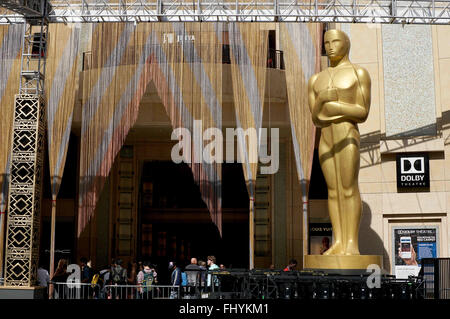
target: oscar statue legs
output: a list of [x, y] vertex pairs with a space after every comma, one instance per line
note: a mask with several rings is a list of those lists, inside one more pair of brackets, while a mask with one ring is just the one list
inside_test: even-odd
[[337, 154], [336, 158], [340, 165], [337, 169], [340, 174], [340, 179], [343, 185], [339, 185], [342, 189], [340, 199], [342, 210], [340, 214], [341, 218], [341, 222], [344, 226], [344, 237], [345, 255], [360, 255], [359, 249], [358, 236], [362, 208], [358, 182], [358, 178], [360, 162], [359, 149], [359, 133], [356, 128], [351, 128], [347, 137], [342, 141], [343, 147]]
[[319, 157], [321, 166], [326, 182], [328, 190], [328, 209], [333, 229], [334, 241], [333, 245], [323, 254], [326, 255], [343, 254], [344, 252], [342, 227], [337, 189], [337, 184], [334, 171], [336, 171], [332, 144], [327, 142], [327, 137], [325, 134], [321, 136], [319, 147]]
[[334, 243], [324, 255], [359, 255], [358, 242], [358, 232], [361, 213], [361, 202], [358, 184], [359, 160], [359, 133], [356, 128], [352, 127], [348, 128], [345, 122], [340, 124], [333, 124], [328, 127], [323, 129], [323, 133], [319, 145], [319, 156], [321, 167], [325, 177], [328, 189], [328, 206], [335, 239]]

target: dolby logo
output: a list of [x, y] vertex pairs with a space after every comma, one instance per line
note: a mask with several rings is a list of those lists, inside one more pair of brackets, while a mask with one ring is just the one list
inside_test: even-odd
[[428, 154], [424, 153], [425, 154], [397, 154], [397, 187], [402, 189], [407, 188], [418, 188], [429, 187], [429, 163]]
[[406, 158], [401, 158], [401, 173], [404, 174], [423, 174], [424, 172], [424, 164], [425, 160], [424, 157], [408, 157]]

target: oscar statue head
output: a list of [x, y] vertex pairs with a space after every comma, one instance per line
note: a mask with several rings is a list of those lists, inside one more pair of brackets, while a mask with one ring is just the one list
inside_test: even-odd
[[332, 64], [340, 61], [345, 58], [348, 59], [348, 56], [350, 48], [350, 41], [347, 35], [342, 31], [333, 29], [327, 31], [324, 36], [324, 44], [326, 53]]

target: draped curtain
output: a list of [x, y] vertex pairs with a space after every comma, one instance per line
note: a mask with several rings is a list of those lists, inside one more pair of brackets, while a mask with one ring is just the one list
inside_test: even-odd
[[[203, 131], [211, 127], [221, 127], [221, 73], [222, 46], [220, 42], [221, 24], [169, 23], [148, 23], [135, 25], [130, 23], [99, 24], [95, 29], [92, 38], [92, 67], [85, 77], [83, 83], [83, 110], [81, 139], [78, 235], [80, 235], [93, 213], [101, 191], [117, 154], [124, 142], [129, 130], [136, 121], [140, 102], [149, 82], [153, 81], [174, 129], [180, 127], [187, 128], [192, 132], [194, 120], [202, 120]], [[221, 164], [208, 164], [201, 161], [190, 164], [195, 181], [199, 185], [202, 197], [209, 209], [213, 221], [221, 233]], [[200, 147], [194, 139], [191, 163], [199, 158]], [[199, 144], [205, 143], [200, 139]]]
[[[236, 116], [236, 127], [243, 130], [237, 130], [238, 146], [238, 152], [243, 165], [243, 170], [251, 202], [254, 200], [255, 192], [255, 186], [258, 164], [258, 155], [260, 144], [260, 130], [262, 126], [266, 79], [266, 70], [268, 46], [268, 31], [264, 29], [264, 24], [256, 23], [231, 23], [228, 25], [230, 49], [232, 78], [233, 93]], [[251, 134], [253, 128], [256, 136]]]
[[48, 144], [49, 166], [52, 200], [51, 230], [50, 253], [50, 275], [53, 275], [54, 271], [55, 230], [56, 224], [56, 201], [63, 175], [70, 135], [75, 98], [78, 90], [78, 80], [79, 76], [78, 63], [79, 58], [80, 26], [76, 24], [62, 25], [51, 24], [48, 29], [47, 58], [46, 64], [45, 93], [47, 112], [47, 136]]
[[78, 235], [80, 235], [93, 213], [97, 202], [116, 155], [122, 146], [130, 128], [136, 120], [140, 100], [144, 92], [150, 76], [145, 62], [151, 56], [144, 48], [149, 31], [129, 23], [98, 24], [93, 31], [91, 46], [92, 54], [91, 69], [83, 79], [83, 100], [81, 136], [79, 193]]
[[59, 190], [63, 174], [72, 122], [73, 112], [78, 85], [78, 78], [79, 72], [78, 67], [80, 31], [80, 25], [73, 24], [69, 25], [50, 24], [48, 32], [49, 36], [47, 54], [45, 90], [46, 94], [48, 142], [49, 164], [52, 200], [55, 201]]
[[1, 192], [0, 205], [0, 213], [5, 212], [8, 193], [10, 149], [11, 143], [11, 135], [13, 123], [14, 109], [14, 96], [19, 93], [20, 69], [20, 51], [22, 42], [23, 28], [23, 24], [12, 24], [10, 25], [0, 25], [0, 114], [1, 112], [0, 121], [0, 187]]
[[268, 44], [268, 31], [264, 29], [265, 24], [257, 23], [229, 23], [228, 28], [228, 34], [230, 46], [231, 66], [233, 92], [236, 120], [238, 147], [238, 158], [242, 163], [243, 171], [250, 200], [249, 207], [249, 235], [250, 239], [249, 246], [249, 268], [254, 269], [254, 208], [258, 162], [258, 154], [260, 150], [260, 130], [262, 126], [263, 112], [265, 93]]
[[[152, 64], [153, 81], [171, 122], [173, 128], [186, 128], [192, 133], [192, 152], [190, 153], [189, 164], [193, 173], [194, 180], [199, 187], [202, 198], [209, 210], [211, 218], [221, 234], [222, 230], [221, 183], [221, 163], [216, 162], [210, 163], [203, 158], [203, 148], [210, 140], [203, 141], [202, 135], [210, 128], [222, 129], [222, 23], [210, 23], [206, 24], [192, 23], [162, 23], [154, 25], [157, 53]], [[198, 121], [197, 126], [198, 137], [195, 133], [194, 121]], [[218, 150], [214, 150], [216, 155]], [[222, 144], [221, 139], [218, 143]]]
[[3, 268], [3, 256], [5, 213], [7, 205], [7, 201], [9, 185], [10, 167], [10, 157], [11, 135], [13, 128], [13, 123], [15, 99], [15, 95], [19, 93], [20, 69], [20, 55], [23, 32], [23, 24], [12, 24], [10, 25], [0, 25], [0, 275]]
[[299, 180], [302, 185], [303, 196], [307, 198], [306, 189], [306, 185], [310, 178], [314, 147], [315, 127], [312, 121], [308, 103], [308, 81], [311, 76], [320, 71], [320, 49], [319, 45], [320, 35], [320, 25], [309, 23], [284, 23], [280, 25], [281, 46], [285, 64], [285, 71], [291, 129], [295, 160]]
[[308, 190], [312, 167], [314, 147], [315, 143], [315, 127], [312, 121], [308, 103], [308, 81], [312, 75], [320, 71], [320, 40], [321, 28], [319, 24], [303, 23], [285, 23], [280, 25], [281, 47], [284, 56], [290, 120], [295, 162], [297, 170], [297, 174], [301, 188], [303, 207], [303, 250], [305, 255], [308, 251], [309, 226], [308, 211]]

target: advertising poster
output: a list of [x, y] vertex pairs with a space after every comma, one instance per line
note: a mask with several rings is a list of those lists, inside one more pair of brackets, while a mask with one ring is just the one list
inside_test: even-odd
[[394, 260], [393, 271], [396, 277], [400, 279], [406, 279], [410, 276], [417, 276], [420, 270], [420, 260], [423, 258], [434, 258], [438, 257], [438, 227], [426, 227], [425, 226], [418, 228], [411, 227], [399, 228], [393, 228], [393, 256], [395, 256]]
[[331, 223], [310, 223], [309, 231], [310, 239], [310, 255], [322, 255], [332, 244], [332, 228]]

